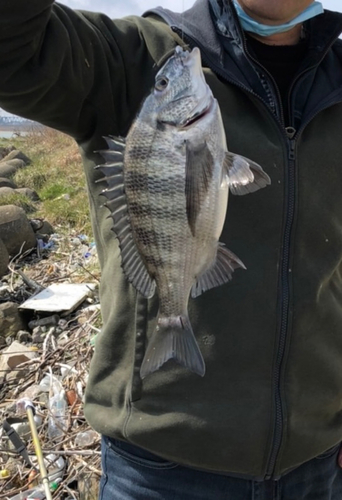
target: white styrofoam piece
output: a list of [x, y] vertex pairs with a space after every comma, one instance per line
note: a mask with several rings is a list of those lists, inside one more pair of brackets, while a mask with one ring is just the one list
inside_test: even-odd
[[20, 309], [26, 309], [38, 311], [53, 312], [60, 312], [71, 311], [84, 301], [91, 291], [95, 289], [95, 284], [76, 284], [62, 283], [60, 284], [55, 284], [51, 285], [41, 292], [21, 304]]

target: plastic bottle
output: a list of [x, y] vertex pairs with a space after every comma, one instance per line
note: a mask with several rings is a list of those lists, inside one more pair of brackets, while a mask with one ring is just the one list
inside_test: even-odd
[[45, 494], [44, 489], [41, 485], [40, 487], [32, 488], [28, 490], [22, 492], [12, 497], [11, 496], [11, 500], [16, 500], [37, 499], [44, 499], [46, 498]]
[[56, 481], [63, 476], [64, 472], [65, 465], [65, 461], [62, 456], [58, 456], [54, 454], [49, 454], [44, 458], [44, 462], [48, 472], [48, 476], [50, 481], [52, 482]]
[[88, 430], [88, 431], [78, 433], [75, 439], [75, 446], [78, 447], [83, 447], [88, 446], [94, 443], [94, 442], [98, 436], [97, 432], [92, 430]]
[[53, 440], [57, 440], [64, 436], [64, 431], [66, 430], [67, 424], [66, 412], [67, 404], [65, 397], [65, 392], [62, 388], [59, 393], [54, 389], [53, 391], [54, 395], [49, 398], [49, 406], [50, 416], [48, 422], [48, 434], [49, 438]]
[[43, 392], [49, 392], [52, 386], [51, 376], [50, 374], [46, 374], [40, 382], [39, 385], [40, 390]]

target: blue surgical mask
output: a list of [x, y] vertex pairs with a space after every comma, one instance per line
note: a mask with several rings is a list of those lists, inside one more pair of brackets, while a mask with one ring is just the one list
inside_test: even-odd
[[315, 1], [296, 17], [289, 22], [279, 25], [273, 26], [262, 24], [252, 18], [242, 9], [237, 0], [233, 0], [234, 5], [238, 15], [243, 30], [257, 34], [261, 36], [267, 36], [288, 31], [297, 25], [324, 12], [324, 10], [321, 2]]

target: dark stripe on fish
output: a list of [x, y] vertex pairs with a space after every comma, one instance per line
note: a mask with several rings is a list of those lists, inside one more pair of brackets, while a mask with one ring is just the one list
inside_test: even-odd
[[177, 208], [168, 206], [162, 207], [151, 207], [151, 205], [147, 205], [140, 204], [136, 202], [131, 202], [129, 206], [129, 212], [132, 216], [149, 217], [153, 214], [153, 218], [154, 217], [159, 220], [168, 220], [173, 221], [182, 218], [184, 215], [184, 208], [180, 206]]
[[155, 230], [151, 229], [146, 229], [142, 227], [136, 227], [138, 228], [134, 228], [135, 235], [137, 239], [143, 243], [145, 245], [150, 245], [151, 243], [155, 243], [157, 240], [158, 236]]
[[161, 177], [140, 172], [130, 171], [124, 175], [124, 181], [126, 192], [138, 192], [145, 191], [150, 193], [161, 194], [164, 196], [173, 196], [176, 194], [182, 193], [182, 189], [184, 185], [184, 177], [178, 174]]
[[146, 173], [132, 171], [124, 173], [124, 181], [126, 189], [126, 193], [129, 190], [136, 192], [134, 191], [148, 191], [148, 174]]
[[158, 247], [163, 250], [169, 251], [173, 248], [175, 239], [174, 234], [168, 234], [161, 232], [157, 232], [154, 230], [148, 229], [142, 228], [144, 227], [134, 228], [134, 234], [136, 239], [142, 244], [148, 246]]
[[151, 266], [157, 269], [159, 267], [161, 267], [165, 265], [164, 260], [160, 257], [156, 257], [152, 255], [144, 255], [144, 260], [148, 266]]

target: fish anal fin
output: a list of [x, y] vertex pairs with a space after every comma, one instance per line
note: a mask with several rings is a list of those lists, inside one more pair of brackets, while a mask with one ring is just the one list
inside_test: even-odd
[[195, 230], [197, 218], [207, 194], [213, 174], [214, 164], [213, 157], [206, 142], [203, 142], [199, 144], [194, 144], [188, 140], [186, 142], [186, 180], [185, 184], [186, 198], [186, 208], [188, 221], [192, 234], [195, 235]]
[[225, 158], [224, 169], [228, 176], [229, 180], [229, 185], [231, 193], [237, 195], [242, 195], [254, 192], [265, 187], [271, 183], [269, 176], [264, 171], [261, 166], [251, 160], [240, 155], [238, 155], [227, 152]]
[[180, 365], [201, 376], [205, 375], [205, 366], [204, 361], [195, 337], [188, 317], [185, 315], [181, 316], [167, 317], [158, 316], [157, 327], [153, 333], [147, 347], [140, 371], [141, 378], [143, 379], [148, 375], [158, 370], [163, 364], [172, 359]]
[[232, 252], [221, 243], [220, 243], [217, 250], [217, 255], [213, 265], [208, 270], [198, 277], [196, 282], [191, 289], [191, 297], [195, 298], [208, 290], [224, 284], [228, 282], [232, 279], [232, 274], [236, 268], [246, 269], [246, 268], [240, 259]]

